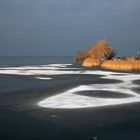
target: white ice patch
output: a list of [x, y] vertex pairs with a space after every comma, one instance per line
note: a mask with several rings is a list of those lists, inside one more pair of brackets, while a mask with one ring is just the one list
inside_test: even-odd
[[[59, 75], [76, 74], [113, 74], [113, 72], [103, 71], [95, 71], [97, 70], [91, 71], [86, 71], [79, 68], [72, 68], [68, 66], [70, 66], [73, 64], [49, 64], [47, 65], [33, 66], [29, 66], [13, 67], [1, 67], [0, 70], [0, 74], [4, 74], [17, 75], [32, 75], [30, 76], [36, 75], [34, 76], [39, 75], [47, 75], [45, 76], [52, 75]], [[119, 73], [114, 73], [117, 74], [121, 74]]]
[[47, 77], [41, 77], [37, 76], [34, 78], [42, 80], [51, 80], [53, 78]]
[[77, 70], [81, 68], [72, 68], [67, 66], [71, 66], [73, 64], [49, 64], [47, 65], [32, 66], [28, 66], [12, 67], [1, 67], [0, 70], [0, 74], [18, 75], [24, 75], [22, 76], [27, 75], [35, 76], [38, 75], [47, 75], [45, 76], [51, 75], [55, 75], [70, 74], [77, 74], [80, 72], [78, 71], [74, 71], [72, 70]]
[[[121, 83], [109, 84], [99, 84], [85, 85], [81, 85], [75, 88], [73, 88], [69, 90], [54, 96], [47, 98], [42, 101], [38, 102], [39, 106], [47, 108], [51, 108], [68, 109], [85, 108], [90, 107], [94, 108], [95, 107], [99, 107], [108, 106], [125, 104], [137, 102], [140, 102], [140, 95], [133, 91], [132, 88], [135, 88], [140, 87], [132, 82], [135, 80], [139, 80], [140, 79], [140, 75], [134, 74], [125, 74], [120, 76], [121, 73], [110, 72], [96, 71], [96, 75], [97, 74], [105, 75], [101, 78], [112, 79], [119, 80], [123, 81]], [[93, 92], [97, 90], [104, 91], [109, 91], [116, 92], [111, 94], [117, 94], [117, 92], [124, 94], [131, 95], [131, 97], [119, 98], [108, 98], [90, 97], [82, 95], [74, 94], [77, 92], [85, 92], [90, 90], [91, 91], [92, 90]], [[87, 74], [95, 74], [94, 71], [92, 72], [84, 72]], [[111, 75], [113, 74], [119, 74], [117, 75]]]
[[60, 67], [65, 67], [73, 65], [71, 64], [48, 64], [47, 66]]
[[[96, 75], [102, 75], [102, 77], [101, 78], [117, 80], [121, 80], [122, 82], [121, 83], [101, 84], [80, 85], [79, 86], [54, 96], [46, 98], [38, 103], [39, 106], [47, 108], [58, 108], [60, 109], [65, 108], [69, 109], [73, 108], [73, 109], [77, 108], [98, 107], [105, 106], [118, 105], [132, 103], [136, 102], [140, 102], [140, 94], [136, 93], [131, 89], [134, 88], [140, 87], [132, 82], [135, 80], [140, 80], [140, 75], [138, 74], [132, 74], [116, 72], [105, 71], [95, 70], [83, 70], [79, 68], [75, 68], [69, 67], [72, 65], [70, 64], [47, 64], [49, 65], [31, 66], [11, 67], [1, 67], [0, 70], [0, 74], [23, 75], [30, 75], [37, 79], [44, 80], [51, 80], [50, 76], [53, 75], [61, 75], [78, 74], [83, 75], [81, 74], [88, 75], [93, 75], [93, 79], [95, 74]], [[91, 97], [83, 95], [79, 95], [75, 93], [78, 92], [84, 92], [89, 91], [89, 90], [94, 92], [95, 91], [112, 91], [112, 94], [117, 94], [117, 92], [124, 94], [131, 95], [126, 98], [107, 98]]]
[[49, 64], [47, 65], [43, 65], [33, 66], [35, 65], [31, 66], [27, 66], [13, 67], [1, 67], [0, 70], [48, 70], [46, 69], [50, 70], [48, 69], [54, 70], [58, 70], [63, 69], [61, 70], [66, 70], [73, 69], [71, 70], [77, 69], [81, 69], [79, 68], [74, 68], [68, 67], [70, 68], [66, 67], [71, 65], [73, 64]]

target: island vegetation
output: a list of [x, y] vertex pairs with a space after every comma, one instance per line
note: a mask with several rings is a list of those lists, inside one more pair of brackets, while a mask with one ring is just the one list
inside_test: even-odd
[[89, 49], [89, 50], [82, 53], [76, 55], [74, 59], [76, 62], [80, 62], [84, 67], [93, 67], [106, 69], [110, 70], [123, 71], [140, 71], [140, 55], [139, 55], [132, 57], [116, 57], [117, 50], [112, 49], [112, 48], [109, 44], [107, 40], [101, 40], [98, 42]]

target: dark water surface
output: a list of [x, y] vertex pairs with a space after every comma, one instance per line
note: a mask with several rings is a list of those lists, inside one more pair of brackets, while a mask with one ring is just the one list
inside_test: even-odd
[[9, 65], [7, 66], [13, 65], [11, 66], [16, 65], [16, 66], [31, 65], [42, 65], [56, 63], [56, 64], [59, 63], [69, 63], [73, 62], [73, 58], [69, 56], [67, 57], [63, 56], [59, 57], [61, 56], [56, 57], [58, 56], [53, 57], [55, 56], [44, 57], [46, 56], [42, 57], [34, 57], [29, 56], [25, 57], [0, 57], [0, 65]]
[[[0, 75], [0, 140], [36, 140], [40, 139], [51, 140], [121, 140], [125, 139], [130, 140], [140, 140], [140, 103], [138, 102], [113, 106], [109, 106], [97, 107], [70, 109], [44, 108], [38, 105], [38, 102], [48, 97], [59, 94], [77, 86], [87, 84], [111, 84], [120, 83], [121, 81], [113, 79], [102, 79], [100, 74], [91, 75], [87, 74], [83, 75], [79, 74], [74, 74], [48, 75], [53, 79], [49, 80], [44, 80], [36, 79], [34, 75], [1, 74]], [[36, 66], [51, 64], [72, 64], [73, 62], [72, 57], [29, 57], [15, 58], [9, 57], [7, 58], [0, 58], [0, 69], [4, 67]], [[117, 90], [113, 93], [105, 91], [100, 92], [100, 91], [93, 92], [89, 90], [85, 92], [79, 92], [76, 94], [84, 95], [89, 97], [114, 98], [127, 98], [128, 94], [120, 94]], [[84, 69], [77, 65], [74, 64], [68, 68], [81, 68], [80, 69], [82, 72], [88, 69]], [[134, 88], [134, 92], [140, 93], [139, 88]], [[139, 80], [133, 82], [140, 86]], [[77, 71], [76, 69], [72, 71]], [[25, 72], [23, 69], [23, 73]], [[118, 96], [116, 95], [118, 92]]]

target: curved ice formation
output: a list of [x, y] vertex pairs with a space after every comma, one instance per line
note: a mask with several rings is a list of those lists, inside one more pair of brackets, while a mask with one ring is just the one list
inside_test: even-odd
[[[32, 75], [30, 76], [35, 76], [34, 78], [42, 80], [48, 80], [53, 79], [48, 76], [52, 75], [56, 75], [69, 74], [76, 74], [80, 73], [80, 69], [81, 68], [77, 68], [69, 67], [73, 64], [49, 64], [47, 65], [37, 65], [23, 66], [7, 67], [0, 67], [0, 74], [17, 75], [25, 76]], [[77, 71], [78, 69], [79, 71]]]
[[[98, 107], [105, 106], [118, 105], [132, 103], [136, 102], [140, 102], [140, 94], [137, 93], [132, 90], [132, 88], [136, 88], [140, 87], [132, 82], [135, 80], [140, 80], [140, 74], [132, 74], [116, 72], [105, 71], [97, 70], [85, 70], [78, 68], [71, 67], [70, 68], [71, 64], [49, 64], [47, 65], [35, 65], [31, 66], [9, 67], [0, 67], [0, 74], [17, 75], [30, 75], [36, 79], [43, 80], [52, 80], [51, 75], [61, 75], [78, 74], [83, 75], [81, 74], [88, 75], [102, 75], [101, 79], [102, 78], [109, 79], [121, 80], [122, 82], [121, 83], [101, 84], [80, 85], [64, 92], [51, 97], [49, 97], [39, 102], [38, 105], [42, 107], [49, 108], [58, 108], [60, 109], [65, 108], [69, 109], [73, 108], [73, 109], [77, 108]], [[90, 97], [88, 96], [75, 94], [75, 93], [80, 92], [89, 91], [89, 90], [94, 92], [95, 91], [110, 91], [114, 92], [115, 90], [115, 93], [111, 93], [113, 94], [117, 94], [116, 92], [123, 93], [123, 94], [132, 95], [125, 98], [108, 98]]]
[[[73, 64], [49, 64], [47, 65], [31, 66], [25, 66], [15, 67], [17, 66], [13, 67], [0, 67], [0, 74], [18, 75], [29, 75], [34, 76], [43, 75], [48, 76], [53, 75], [57, 75], [74, 74], [113, 74], [113, 72], [106, 71], [102, 71], [96, 70], [92, 71], [82, 70], [81, 68], [77, 68], [69, 67], [70, 66]], [[114, 73], [117, 74], [121, 74], [119, 73]]]
[[[80, 108], [95, 107], [99, 107], [115, 105], [127, 104], [129, 103], [140, 102], [140, 95], [132, 90], [132, 88], [138, 88], [139, 86], [133, 83], [133, 80], [138, 80], [140, 79], [140, 75], [134, 74], [128, 74], [120, 75], [118, 74], [120, 73], [110, 72], [105, 72], [97, 71], [96, 70], [97, 74], [105, 75], [101, 78], [112, 79], [120, 80], [122, 81], [121, 83], [109, 84], [100, 84], [82, 85], [77, 86], [79, 87], [73, 88], [67, 91], [51, 97], [47, 98], [43, 100], [38, 103], [39, 106], [47, 108], [72, 109]], [[88, 90], [93, 91], [93, 92], [97, 90], [104, 91], [104, 90], [107, 91], [117, 92], [125, 94], [131, 95], [131, 97], [125, 98], [115, 98], [117, 99], [111, 98], [106, 98], [90, 97], [82, 95], [78, 95], [74, 93], [82, 91], [89, 91]], [[93, 72], [85, 72], [88, 74], [95, 73]], [[111, 75], [113, 74], [117, 74], [119, 75]], [[114, 94], [118, 94], [116, 93], [111, 93]]]

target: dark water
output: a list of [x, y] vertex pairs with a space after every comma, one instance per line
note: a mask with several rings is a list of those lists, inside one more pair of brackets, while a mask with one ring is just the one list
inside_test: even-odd
[[[13, 67], [28, 66], [37, 66], [49, 64], [69, 63], [73, 63], [73, 58], [71, 57], [0, 57], [0, 68], [3, 67]], [[41, 89], [44, 86], [46, 86], [46, 82], [43, 82], [39, 80], [28, 79], [28, 77], [20, 77], [16, 75], [17, 76], [9, 75], [0, 75], [0, 93], [1, 93], [5, 91], [22, 90], [30, 88], [40, 87]], [[48, 82], [47, 84], [49, 84]]]
[[[34, 139], [57, 140], [121, 140], [125, 139], [130, 140], [140, 140], [140, 104], [139, 102], [128, 104], [113, 106], [95, 107], [75, 109], [70, 109], [44, 108], [39, 106], [37, 103], [45, 98], [50, 97], [54, 95], [58, 95], [63, 92], [77, 86], [87, 84], [113, 84], [121, 82], [115, 79], [111, 80], [106, 79], [102, 79], [100, 74], [91, 75], [87, 74], [83, 75], [79, 74], [68, 74], [48, 75], [53, 79], [49, 80], [43, 80], [34, 78], [37, 75], [30, 75], [4, 74], [0, 74], [0, 140], [30, 140]], [[4, 67], [12, 67], [16, 68], [24, 66], [38, 66], [50, 64], [73, 64], [73, 65], [68, 68], [80, 68], [83, 73], [83, 70], [88, 70], [82, 68], [78, 65], [74, 64], [72, 58], [70, 57], [27, 57], [15, 58], [10, 57], [8, 58], [0, 58], [0, 69]], [[112, 94], [106, 91], [100, 93], [98, 90], [92, 94], [92, 91], [83, 93], [84, 92], [79, 92], [76, 94], [85, 95], [89, 97], [96, 96], [103, 98], [113, 97], [114, 98], [127, 98], [127, 96], [119, 93], [116, 96], [117, 90]], [[138, 93], [140, 93], [138, 87], [134, 90]], [[29, 72], [29, 70], [23, 70], [22, 73]], [[139, 82], [134, 82], [138, 85], [139, 85]], [[75, 69], [73, 69], [73, 71], [78, 71]], [[42, 74], [41, 76], [47, 76]], [[66, 69], [65, 71], [70, 71]], [[135, 81], [139, 81], [138, 79]]]
[[57, 63], [55, 64], [60, 63], [69, 63], [73, 62], [73, 58], [71, 57], [62, 57], [64, 56], [58, 57], [60, 56], [56, 57], [57, 56], [53, 57], [54, 56], [47, 57], [43, 56], [45, 57], [32, 57], [28, 56], [26, 57], [0, 57], [0, 65], [6, 65], [10, 66], [17, 65], [15, 66], [30, 65], [39, 65], [48, 64]]

